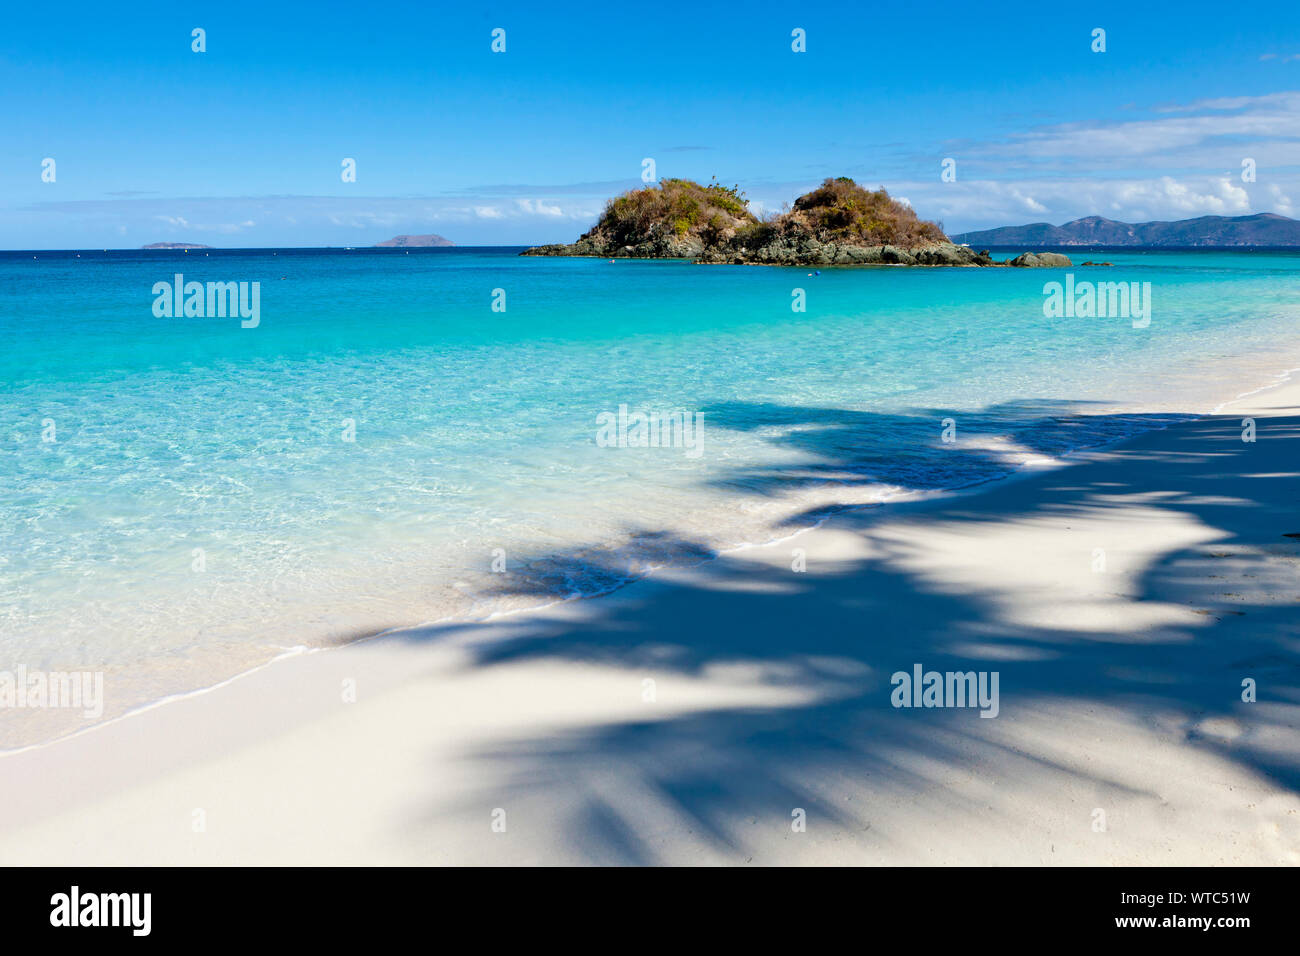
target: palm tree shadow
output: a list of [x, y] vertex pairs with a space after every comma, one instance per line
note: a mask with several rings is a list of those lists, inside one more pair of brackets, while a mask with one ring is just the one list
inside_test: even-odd
[[[832, 825], [863, 863], [895, 851], [923, 861], [929, 848], [920, 822], [965, 814], [1016, 831], [1018, 822], [980, 786], [949, 785], [959, 770], [985, 785], [1163, 800], [1153, 781], [1106, 762], [1084, 767], [1050, 746], [1035, 750], [1012, 738], [1015, 721], [1032, 719], [1065, 733], [1082, 714], [1103, 713], [1137, 727], [1173, 726], [1188, 745], [1261, 774], [1294, 793], [1300, 785], [1300, 757], [1293, 745], [1300, 700], [1300, 635], [1295, 612], [1300, 546], [1277, 521], [1295, 501], [1296, 465], [1287, 458], [1300, 436], [1300, 419], [1270, 418], [1255, 445], [1244, 444], [1232, 421], [1209, 419], [1186, 424], [1168, 450], [1111, 449], [1109, 457], [1159, 469], [1091, 463], [930, 505], [913, 525], [979, 541], [993, 526], [1103, 517], [1135, 504], [1204, 530], [1197, 543], [1149, 555], [1130, 594], [1097, 594], [1110, 607], [1186, 608], [1153, 626], [1127, 630], [1113, 624], [1025, 621], [1008, 608], [1001, 588], [944, 577], [919, 565], [905, 515], [870, 507], [839, 508], [835, 527], [855, 535], [865, 555], [807, 555], [807, 571], [714, 552], [698, 542], [660, 535], [662, 554], [698, 564], [697, 574], [642, 583], [575, 620], [522, 617], [471, 647], [473, 669], [544, 660], [610, 667], [626, 674], [628, 698], [644, 705], [644, 716], [498, 745], [469, 756], [504, 770], [512, 800], [542, 799], [563, 791], [570, 807], [565, 836], [582, 860], [642, 864], [663, 860], [670, 834], [685, 835], [742, 862], [760, 833], [791, 832], [792, 814]], [[779, 425], [774, 439], [809, 452], [814, 468], [738, 472], [718, 479], [723, 486], [769, 496], [827, 481], [951, 487], [953, 475], [979, 479], [1006, 462], [981, 447], [953, 447], [946, 481], [923, 476], [917, 459], [880, 453], [912, 431], [936, 432], [935, 415], [875, 416], [860, 411], [733, 405], [714, 409], [714, 426], [742, 429]], [[1168, 424], [1184, 416], [1089, 416], [1062, 402], [992, 408], [964, 423], [964, 434], [1012, 430], [1021, 446], [1049, 455], [1077, 444], [1077, 436], [1105, 437]], [[920, 663], [926, 670], [999, 672], [1001, 719], [984, 719], [972, 708], [906, 709], [891, 705], [891, 675]], [[552, 596], [554, 580], [616, 579], [619, 557], [592, 548], [569, 554], [531, 556], [556, 575], [506, 580], [500, 593]], [[1079, 552], [1079, 575], [1091, 575], [1092, 546], [1063, 534], [1051, 547]], [[790, 518], [786, 526], [807, 526], [826, 514], [818, 507]], [[740, 702], [708, 698], [719, 685], [747, 693]], [[1241, 682], [1258, 681], [1260, 704], [1243, 704]], [[1008, 586], [1030, 569], [1030, 557], [1005, 569]], [[447, 629], [409, 631], [406, 640], [441, 640]], [[1250, 492], [1225, 491], [1229, 479]]]

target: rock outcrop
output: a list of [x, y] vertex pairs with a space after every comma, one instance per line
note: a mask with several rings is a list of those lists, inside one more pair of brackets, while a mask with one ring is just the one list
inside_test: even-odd
[[782, 265], [922, 265], [957, 266], [993, 265], [991, 258], [983, 257], [969, 248], [946, 242], [933, 242], [908, 248], [887, 244], [868, 246], [850, 242], [823, 242], [811, 237], [786, 237], [782, 236], [751, 249], [743, 245], [727, 248], [706, 250], [697, 256], [698, 262]]
[[682, 179], [665, 179], [658, 186], [631, 191], [609, 201], [597, 224], [573, 244], [544, 246], [525, 251], [524, 255], [546, 255], [657, 258], [701, 258], [707, 251], [727, 245], [741, 230], [759, 225], [759, 220], [750, 212], [738, 187], [725, 187], [715, 182], [705, 185]]
[[522, 255], [690, 259], [700, 263], [808, 266], [859, 265], [1069, 267], [1069, 258], [1053, 253], [1026, 253], [1006, 263], [993, 261], [989, 253], [951, 242], [938, 224], [919, 219], [910, 206], [893, 199], [882, 189], [871, 192], [846, 177], [826, 180], [819, 188], [799, 197], [790, 209], [762, 221], [751, 213], [738, 187], [724, 187], [715, 182], [705, 186], [685, 179], [665, 179], [659, 186], [635, 190], [611, 200], [595, 226], [572, 244], [553, 244], [528, 249]]
[[1010, 260], [1005, 264], [1015, 267], [1068, 267], [1073, 264], [1067, 256], [1057, 253], [1043, 252], [1041, 253], [1024, 253]]

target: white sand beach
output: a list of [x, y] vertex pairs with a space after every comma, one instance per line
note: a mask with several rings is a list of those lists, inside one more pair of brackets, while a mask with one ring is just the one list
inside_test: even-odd
[[[1249, 396], [1218, 413], [959, 495], [840, 513], [815, 530], [684, 570], [660, 572], [615, 594], [475, 625], [415, 628], [339, 649], [288, 657], [206, 692], [174, 700], [64, 739], [0, 757], [0, 861], [6, 865], [223, 864], [1267, 864], [1300, 864], [1300, 541], [1300, 457], [1300, 385], [1289, 384]], [[999, 673], [998, 716], [985, 720], [975, 708], [894, 708], [890, 674], [924, 669]], [[1242, 442], [1242, 418], [1256, 418], [1257, 441]], [[1244, 679], [1256, 682], [1257, 701], [1242, 701]], [[799, 549], [807, 571], [791, 570]]]

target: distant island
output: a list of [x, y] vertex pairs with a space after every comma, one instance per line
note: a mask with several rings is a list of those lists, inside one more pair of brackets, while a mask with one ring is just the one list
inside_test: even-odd
[[375, 247], [382, 248], [417, 248], [440, 247], [450, 247], [456, 244], [438, 234], [428, 234], [426, 235], [400, 235], [386, 241], [377, 243]]
[[1235, 217], [1207, 216], [1177, 221], [1154, 221], [1131, 224], [1096, 216], [1082, 218], [1056, 226], [1045, 222], [964, 233], [954, 236], [954, 241], [987, 246], [1020, 246], [1028, 244], [1047, 246], [1243, 247], [1248, 246], [1300, 246], [1300, 221], [1272, 213]]
[[522, 256], [584, 256], [608, 258], [688, 258], [697, 262], [779, 265], [1070, 266], [1069, 258], [1054, 253], [1025, 254], [1007, 262], [996, 262], [986, 253], [953, 243], [938, 224], [920, 219], [910, 206], [891, 198], [884, 189], [868, 190], [847, 177], [827, 178], [818, 188], [797, 198], [788, 210], [761, 219], [752, 213], [739, 186], [727, 187], [715, 182], [705, 185], [686, 179], [665, 179], [655, 186], [630, 191], [609, 201], [596, 225], [572, 244], [554, 244], [527, 249]]
[[193, 243], [182, 243], [160, 242], [142, 246], [142, 250], [173, 250], [196, 249], [210, 249], [214, 247], [206, 245]]

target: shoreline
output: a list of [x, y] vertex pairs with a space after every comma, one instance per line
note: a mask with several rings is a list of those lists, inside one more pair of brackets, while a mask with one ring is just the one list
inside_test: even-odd
[[[869, 502], [819, 506], [820, 515], [809, 525], [759, 541], [744, 541], [719, 547], [710, 555], [693, 562], [677, 561], [651, 565], [593, 593], [574, 592], [547, 598], [535, 604], [492, 610], [485, 614], [472, 611], [451, 614], [444, 617], [393, 625], [337, 643], [279, 645], [275, 653], [243, 668], [199, 686], [172, 689], [130, 705], [120, 712], [75, 729], [0, 748], [0, 759], [89, 734], [113, 724], [171, 703], [213, 692], [291, 657], [327, 651], [340, 651], [407, 632], [426, 628], [489, 625], [511, 618], [539, 614], [577, 602], [607, 598], [663, 572], [686, 572], [749, 550], [768, 548], [819, 530], [841, 512], [871, 508], [904, 507], [946, 498], [977, 495], [990, 486], [1012, 483], [1048, 471], [1066, 468], [1086, 455], [1105, 450], [1150, 433], [1176, 426], [1178, 421], [1152, 425], [1099, 444], [1078, 446], [1056, 455], [1046, 455], [1016, 463], [1006, 471], [979, 478], [965, 484], [938, 489], [908, 489], [887, 493]], [[1260, 394], [1292, 384], [1300, 365], [1276, 373], [1272, 382], [1242, 392], [1184, 420], [1195, 421], [1221, 414], [1226, 407]]]
[[[1286, 474], [1300, 440], [1300, 384], [1291, 380], [1227, 402], [1260, 417], [1260, 443], [1243, 445], [1237, 422], [1191, 419], [965, 492], [843, 512], [794, 535], [809, 555], [807, 574], [791, 575], [785, 543], [754, 547], [688, 569], [666, 568], [598, 601], [573, 601], [487, 623], [404, 628], [327, 654], [299, 653], [207, 690], [0, 759], [15, 785], [0, 791], [0, 857], [12, 864], [395, 863], [942, 863], [1151, 864], [1300, 862], [1300, 799], [1282, 782], [1300, 750], [1300, 722], [1285, 662], [1300, 545], [1290, 542]], [[912, 661], [942, 668], [947, 660], [1003, 671], [1001, 715], [990, 721], [972, 712], [889, 710], [888, 672]], [[1231, 704], [1240, 673], [1260, 680], [1259, 704]], [[1087, 573], [1090, 552], [1100, 541], [1113, 565], [1105, 576]], [[808, 809], [807, 840], [790, 836], [789, 806]], [[510, 813], [510, 835], [493, 836], [488, 824], [495, 807]], [[1225, 472], [1224, 454], [1252, 456], [1251, 468]], [[339, 701], [340, 682], [351, 682], [357, 702]], [[1089, 826], [1099, 807], [1110, 822], [1102, 833]], [[190, 813], [203, 810], [207, 831], [191, 830]], [[658, 701], [642, 699], [652, 674]], [[1248, 488], [1255, 508], [1235, 505]]]
[[[945, 359], [950, 328], [963, 328], [963, 309], [949, 308], [930, 323], [918, 309], [931, 298], [928, 277], [875, 282], [842, 273], [816, 292], [816, 315], [752, 319], [748, 307], [691, 319], [680, 347], [646, 308], [633, 317], [651, 360], [676, 370], [664, 395], [697, 409], [718, 405], [709, 457], [693, 469], [670, 457], [594, 452], [583, 417], [623, 399], [656, 400], [648, 378], [612, 371], [626, 363], [593, 345], [573, 354], [593, 385], [563, 423], [545, 421], [556, 377], [542, 374], [515, 394], [471, 391], [476, 410], [451, 421], [437, 393], [463, 373], [428, 370], [428, 342], [403, 332], [375, 354], [220, 361], [185, 375], [147, 372], [116, 388], [109, 364], [93, 358], [87, 375], [64, 384], [50, 367], [47, 386], [21, 377], [16, 406], [60, 400], [83, 434], [54, 450], [28, 444], [15, 467], [37, 470], [32, 492], [44, 525], [18, 523], [6, 571], [16, 583], [3, 610], [10, 659], [32, 669], [105, 671], [109, 717], [168, 695], [208, 687], [300, 645], [331, 646], [421, 622], [486, 619], [502, 608], [535, 607], [624, 585], [664, 562], [693, 563], [701, 553], [768, 541], [791, 512], [850, 501], [896, 499], [900, 488], [956, 487], [1015, 468], [1020, 453], [1096, 446], [1148, 426], [1142, 410], [1202, 413], [1251, 384], [1274, 380], [1277, 342], [1294, 355], [1294, 309], [1267, 296], [1269, 274], [1289, 262], [1264, 258], [1243, 272], [1239, 311], [1216, 277], [1219, 259], [1172, 262], [1166, 328], [1143, 334], [1073, 322], [1040, 324], [1036, 304], [1043, 277], [1004, 275], [1001, 292], [954, 272], [944, 279], [977, 307], [968, 317], [994, 351], [986, 359], [977, 346]], [[694, 302], [690, 271], [674, 263], [626, 275], [598, 263], [507, 262], [497, 255], [484, 264], [520, 267], [543, 288], [572, 285], [576, 266], [585, 310], [574, 336], [606, 336], [600, 304], [610, 292], [643, 286]], [[284, 412], [312, 416], [313, 379], [343, 403], [356, 394], [381, 395], [401, 411], [371, 420], [363, 447], [338, 446], [323, 416], [301, 433], [278, 426], [255, 384], [271, 374], [286, 374], [300, 386], [283, 389]], [[0, 748], [47, 740], [85, 725], [7, 713]], [[735, 274], [711, 278], [726, 301], [759, 304], [781, 285], [781, 277]], [[479, 434], [518, 444], [527, 488], [547, 504], [532, 509], [532, 495], [510, 498], [511, 476]], [[565, 350], [534, 337], [525, 321], [505, 354], [566, 364]], [[746, 363], [708, 363], [706, 348], [736, 344], [766, 374], [747, 382]], [[214, 436], [182, 460], [179, 486], [163, 464], [187, 442], [186, 428]], [[185, 395], [186, 410], [175, 416], [141, 415], [153, 395]], [[959, 455], [938, 442], [938, 416], [952, 413], [962, 422]], [[67, 470], [72, 455], [117, 474], [117, 485], [95, 485], [84, 468]], [[470, 369], [493, 354], [471, 338], [453, 368]], [[509, 576], [489, 575], [487, 549], [502, 545], [511, 557]], [[1015, 317], [1030, 352], [1021, 363], [1015, 339], [989, 303]], [[208, 550], [210, 574], [192, 574], [186, 550]], [[819, 357], [847, 332], [848, 361]], [[141, 466], [122, 467], [116, 446], [136, 445]], [[224, 423], [256, 420], [259, 442]], [[692, 385], [691, 365], [710, 370], [707, 388]], [[129, 478], [148, 501], [113, 491]], [[754, 345], [784, 336], [793, 351]], [[9, 514], [23, 518], [22, 482]], [[330, 474], [347, 456], [362, 467]], [[930, 342], [911, 365], [913, 340]], [[104, 268], [127, 277], [147, 267]], [[858, 288], [880, 293], [856, 304]], [[1053, 356], [1073, 356], [1056, 374]]]

